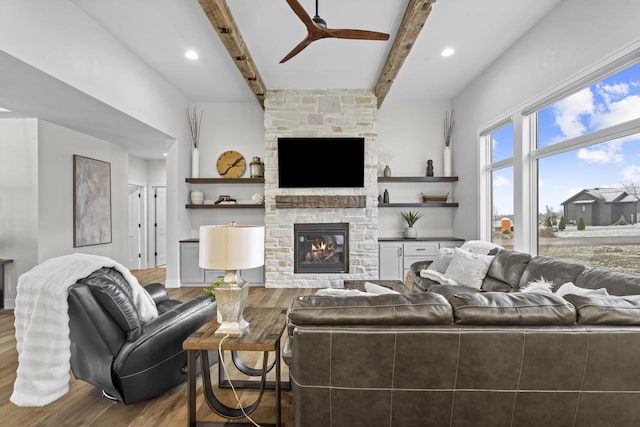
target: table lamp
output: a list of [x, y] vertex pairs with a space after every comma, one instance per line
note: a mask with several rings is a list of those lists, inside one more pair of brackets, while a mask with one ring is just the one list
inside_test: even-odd
[[264, 265], [264, 226], [236, 225], [234, 221], [231, 225], [208, 225], [200, 227], [199, 240], [199, 266], [204, 269], [225, 270], [223, 282], [216, 288], [215, 293], [217, 308], [221, 314], [222, 323], [215, 333], [216, 337], [228, 335], [234, 337], [243, 335], [247, 330], [249, 325], [242, 315], [248, 293], [248, 287], [241, 275], [241, 269], [246, 269], [258, 267]]

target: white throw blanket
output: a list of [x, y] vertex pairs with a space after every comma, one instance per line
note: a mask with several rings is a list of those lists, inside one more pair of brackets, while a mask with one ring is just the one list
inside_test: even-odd
[[131, 286], [134, 303], [143, 323], [158, 316], [157, 308], [151, 297], [127, 268], [107, 257], [84, 254], [72, 254], [49, 259], [20, 276], [18, 280], [15, 308], [15, 334], [17, 343], [18, 361], [17, 375], [10, 401], [19, 406], [45, 406], [67, 393], [69, 387], [70, 347], [67, 289], [80, 279], [103, 267], [112, 267], [119, 271]]

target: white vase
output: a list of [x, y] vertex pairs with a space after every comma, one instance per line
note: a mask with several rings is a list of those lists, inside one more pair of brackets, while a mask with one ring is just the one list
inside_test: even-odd
[[443, 154], [443, 176], [448, 177], [452, 176], [451, 155], [451, 147], [449, 146], [445, 146]]
[[417, 231], [415, 228], [407, 226], [404, 230], [403, 236], [406, 238], [410, 238], [412, 239], [417, 238]]
[[191, 177], [194, 178], [199, 178], [199, 152], [197, 148], [192, 149], [192, 166]]
[[203, 204], [204, 198], [204, 194], [202, 191], [198, 190], [192, 190], [190, 194], [191, 204], [195, 204], [194, 205], [198, 204]]

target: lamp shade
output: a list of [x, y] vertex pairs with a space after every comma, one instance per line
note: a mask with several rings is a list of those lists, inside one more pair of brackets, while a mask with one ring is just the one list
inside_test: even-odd
[[209, 225], [200, 227], [199, 240], [199, 266], [204, 269], [231, 270], [247, 269], [262, 266], [264, 262], [264, 226], [223, 225]]

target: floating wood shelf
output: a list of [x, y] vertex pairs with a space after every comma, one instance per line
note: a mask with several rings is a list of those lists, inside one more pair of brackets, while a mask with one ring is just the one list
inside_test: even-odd
[[459, 178], [457, 176], [447, 177], [430, 177], [424, 176], [422, 177], [378, 177], [378, 182], [453, 182], [458, 181]]
[[187, 204], [185, 208], [196, 209], [255, 209], [257, 208], [264, 209], [265, 206], [264, 203], [258, 203], [254, 204], [196, 204]]
[[423, 207], [428, 208], [447, 207], [458, 207], [458, 203], [379, 203], [378, 206], [380, 208], [406, 207]]
[[186, 178], [185, 180], [187, 183], [198, 184], [264, 184], [264, 178]]

